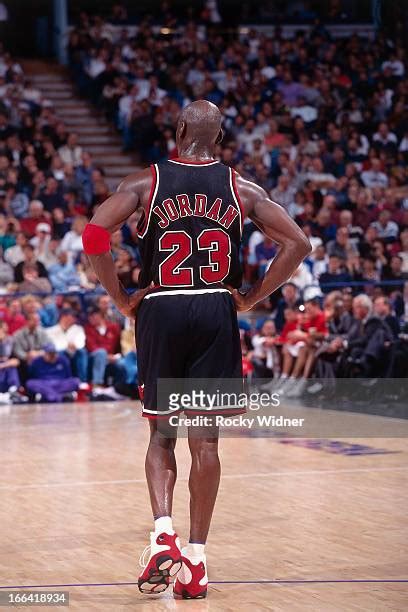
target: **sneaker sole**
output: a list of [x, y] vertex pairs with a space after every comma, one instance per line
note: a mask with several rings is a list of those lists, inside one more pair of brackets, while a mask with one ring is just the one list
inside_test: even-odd
[[151, 568], [149, 578], [138, 579], [138, 587], [140, 592], [146, 594], [156, 594], [164, 592], [168, 587], [170, 583], [170, 579], [174, 577], [182, 567], [181, 557], [178, 559], [174, 559], [170, 556], [162, 555], [156, 561], [156, 568]]
[[187, 590], [183, 589], [182, 593], [173, 592], [173, 595], [175, 599], [182, 600], [203, 599], [207, 597], [207, 590], [203, 591], [197, 595], [193, 596], [189, 594]]

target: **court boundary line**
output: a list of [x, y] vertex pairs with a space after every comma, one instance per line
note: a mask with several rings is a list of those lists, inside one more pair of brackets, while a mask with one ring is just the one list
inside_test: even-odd
[[[278, 585], [283, 584], [345, 584], [364, 583], [368, 584], [395, 583], [408, 583], [408, 579], [273, 579], [271, 580], [233, 580], [211, 581], [207, 584], [274, 584]], [[0, 590], [13, 589], [33, 589], [56, 588], [79, 587], [100, 587], [123, 586], [137, 586], [138, 582], [113, 582], [109, 583], [77, 583], [55, 584], [20, 585], [0, 586]]]
[[[400, 471], [408, 471], [408, 465], [406, 466], [390, 466], [378, 467], [356, 468], [342, 468], [335, 470], [317, 470], [289, 471], [234, 474], [226, 474], [222, 476], [223, 480], [270, 477], [294, 477], [312, 475], [322, 475], [326, 474], [331, 475], [342, 474], [387, 472]], [[120, 480], [82, 481], [72, 481], [52, 483], [25, 484], [17, 485], [0, 485], [0, 491], [11, 490], [30, 489], [65, 488], [93, 486], [132, 484], [145, 484], [147, 479], [122, 479]], [[189, 477], [178, 477], [177, 481], [188, 481]]]

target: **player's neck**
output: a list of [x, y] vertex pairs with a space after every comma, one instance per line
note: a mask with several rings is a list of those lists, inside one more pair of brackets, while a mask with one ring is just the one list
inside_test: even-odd
[[210, 148], [197, 146], [196, 143], [193, 143], [189, 146], [180, 148], [178, 153], [178, 157], [183, 160], [200, 161], [210, 161], [214, 159], [214, 152]]

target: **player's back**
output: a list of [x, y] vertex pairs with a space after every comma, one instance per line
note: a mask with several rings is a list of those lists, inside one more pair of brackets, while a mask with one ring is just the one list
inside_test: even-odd
[[225, 283], [235, 287], [240, 287], [242, 277], [239, 255], [243, 216], [235, 182], [236, 173], [228, 167], [216, 161], [194, 162], [177, 159], [162, 162], [152, 166], [153, 181], [148, 206], [139, 223], [139, 244], [142, 261], [142, 269], [139, 282], [141, 288], [151, 283], [164, 288], [186, 290], [213, 288]]

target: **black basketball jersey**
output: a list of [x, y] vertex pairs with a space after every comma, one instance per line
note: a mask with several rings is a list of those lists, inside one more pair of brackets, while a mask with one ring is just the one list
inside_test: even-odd
[[174, 159], [151, 165], [153, 180], [148, 205], [139, 222], [138, 229], [142, 268], [139, 280], [140, 288], [146, 287], [153, 281], [155, 285], [170, 289], [212, 289], [223, 283], [239, 288], [241, 284], [240, 245], [243, 221], [243, 213], [235, 183], [236, 172], [218, 161], [193, 162]]

